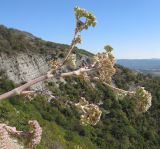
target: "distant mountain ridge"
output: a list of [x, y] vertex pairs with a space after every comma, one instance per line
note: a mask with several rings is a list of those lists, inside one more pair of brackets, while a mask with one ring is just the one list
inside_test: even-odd
[[117, 60], [117, 64], [119, 64], [126, 67], [131, 69], [134, 70], [139, 71], [137, 72], [142, 72], [147, 74], [160, 75], [160, 59], [158, 58], [154, 58], [152, 59], [119, 59]]

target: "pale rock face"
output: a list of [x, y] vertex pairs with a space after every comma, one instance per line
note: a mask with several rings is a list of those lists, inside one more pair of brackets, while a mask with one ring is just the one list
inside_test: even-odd
[[[49, 69], [49, 65], [48, 64], [45, 56], [40, 54], [30, 53], [18, 53], [15, 55], [8, 55], [4, 53], [1, 53], [0, 56], [0, 70], [1, 70], [5, 71], [9, 79], [13, 81], [18, 84], [24, 82], [26, 82], [39, 76], [46, 73]], [[34, 89], [39, 89], [44, 87], [44, 85], [43, 83], [39, 83], [33, 86]]]

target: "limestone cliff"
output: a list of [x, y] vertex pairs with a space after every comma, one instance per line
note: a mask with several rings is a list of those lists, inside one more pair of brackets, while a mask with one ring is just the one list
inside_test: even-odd
[[[47, 62], [46, 57], [41, 54], [29, 53], [18, 53], [13, 55], [9, 55], [4, 53], [0, 53], [0, 70], [2, 70], [7, 73], [8, 78], [12, 80], [16, 83], [18, 84], [24, 82], [28, 81], [37, 77], [43, 74], [48, 71], [49, 67]], [[36, 85], [37, 87], [43, 84], [38, 84], [40, 85]]]
[[[65, 54], [65, 52], [67, 52], [68, 45], [61, 44], [45, 41], [32, 35], [32, 34], [13, 29], [9, 29], [3, 26], [0, 26], [0, 71], [4, 71], [8, 77], [9, 79], [13, 80], [17, 84], [21, 83], [26, 82], [39, 76], [47, 72], [49, 69], [48, 61], [52, 59], [63, 58]], [[76, 48], [76, 53], [78, 50], [78, 55], [77, 64], [80, 65], [80, 60], [88, 61], [88, 56], [86, 56], [87, 51], [81, 50], [80, 50]], [[45, 85], [41, 83], [35, 85], [34, 88], [41, 88]]]

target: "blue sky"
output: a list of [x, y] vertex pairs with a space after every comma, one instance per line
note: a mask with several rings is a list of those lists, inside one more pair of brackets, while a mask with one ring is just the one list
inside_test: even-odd
[[96, 15], [98, 23], [96, 27], [83, 32], [82, 34], [83, 42], [79, 47], [90, 51], [94, 53], [102, 51], [104, 44], [110, 44], [114, 49], [114, 53], [117, 58], [160, 58], [160, 0], [0, 0], [1, 9], [0, 10], [0, 24], [26, 31], [30, 32], [35, 35], [45, 40], [69, 44], [71, 41], [73, 35], [75, 24], [75, 20], [73, 10], [74, 6], [79, 6], [88, 10], [92, 12]]

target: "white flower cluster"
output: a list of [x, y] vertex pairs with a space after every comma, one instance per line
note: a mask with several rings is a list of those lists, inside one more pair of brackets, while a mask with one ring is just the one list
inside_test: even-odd
[[95, 67], [99, 75], [99, 79], [105, 82], [110, 83], [112, 82], [112, 77], [115, 73], [115, 67], [114, 69], [115, 60], [111, 52], [104, 52], [102, 53], [98, 53], [98, 54], [94, 56], [94, 59]]
[[81, 99], [78, 104], [77, 102], [75, 105], [83, 114], [81, 116], [81, 120], [80, 120], [82, 125], [89, 125], [87, 124], [95, 125], [99, 122], [102, 112], [97, 105], [93, 104], [89, 104], [89, 102], [84, 99], [86, 98], [81, 97]]
[[150, 93], [143, 88], [145, 87], [138, 87], [135, 92], [136, 104], [137, 110], [140, 112], [144, 112], [149, 111], [147, 110], [151, 107], [152, 103], [152, 97], [151, 93]]
[[67, 64], [71, 65], [72, 67], [76, 68], [76, 54], [73, 54], [69, 55], [67, 62]]
[[30, 132], [31, 136], [30, 147], [32, 148], [36, 148], [36, 146], [40, 143], [42, 134], [42, 129], [39, 124], [36, 120], [31, 120], [30, 119], [29, 124], [31, 127], [31, 131]]

